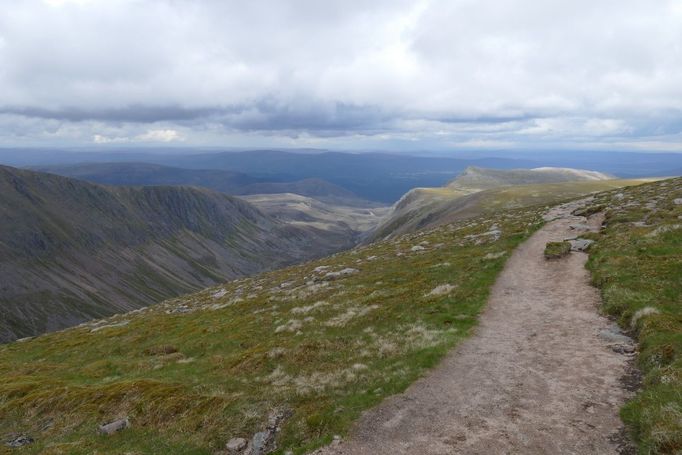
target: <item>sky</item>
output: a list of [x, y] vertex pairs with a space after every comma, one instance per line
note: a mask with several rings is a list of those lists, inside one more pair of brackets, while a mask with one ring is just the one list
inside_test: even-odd
[[0, 0], [0, 146], [91, 147], [135, 146], [300, 147], [354, 150], [485, 150], [528, 149], [682, 151], [682, 0], [372, 0]]

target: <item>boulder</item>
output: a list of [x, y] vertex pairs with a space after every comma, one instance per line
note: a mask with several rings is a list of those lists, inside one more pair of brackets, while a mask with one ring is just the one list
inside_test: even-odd
[[226, 449], [227, 455], [241, 455], [247, 447], [248, 443], [246, 439], [242, 438], [232, 438], [226, 445]]
[[98, 430], [100, 434], [110, 435], [127, 428], [130, 427], [129, 417], [124, 418], [116, 420], [106, 424], [100, 425]]
[[583, 252], [587, 250], [594, 242], [594, 241], [587, 239], [578, 238], [570, 241], [571, 245], [571, 251], [578, 251]]

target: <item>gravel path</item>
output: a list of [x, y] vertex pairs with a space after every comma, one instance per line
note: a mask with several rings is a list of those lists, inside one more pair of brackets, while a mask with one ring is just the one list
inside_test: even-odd
[[[363, 415], [347, 440], [316, 451], [319, 455], [431, 454], [611, 454], [632, 452], [623, 433], [617, 411], [630, 394], [624, 380], [630, 373], [630, 356], [616, 353], [629, 343], [597, 309], [601, 301], [598, 291], [589, 285], [589, 276], [584, 266], [588, 255], [575, 252], [560, 260], [546, 261], [543, 256], [545, 243], [572, 237], [588, 228], [585, 219], [569, 215], [580, 203], [571, 203], [551, 210], [547, 219], [553, 219], [514, 252], [497, 281], [475, 334], [446, 356], [440, 365], [410, 387], [405, 393], [392, 397]], [[598, 214], [587, 222], [593, 230], [601, 224], [601, 218]]]

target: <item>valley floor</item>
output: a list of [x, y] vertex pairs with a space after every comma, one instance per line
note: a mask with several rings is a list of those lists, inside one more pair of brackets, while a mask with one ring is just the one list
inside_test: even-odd
[[542, 254], [547, 242], [573, 237], [582, 230], [597, 229], [601, 222], [600, 215], [593, 216], [586, 225], [585, 218], [569, 215], [581, 202], [572, 202], [548, 212], [549, 222], [514, 252], [496, 282], [475, 334], [463, 342], [435, 368], [401, 394], [388, 399], [362, 416], [347, 441], [321, 449], [315, 453], [321, 455], [397, 454], [418, 453], [428, 454], [553, 453], [601, 454], [634, 452], [626, 438], [618, 411], [631, 394], [628, 379], [633, 377], [630, 356], [621, 352], [633, 352], [631, 342], [607, 319], [599, 315], [600, 295], [589, 283], [589, 272], [584, 268], [587, 254], [575, 253], [558, 260], [547, 261]]

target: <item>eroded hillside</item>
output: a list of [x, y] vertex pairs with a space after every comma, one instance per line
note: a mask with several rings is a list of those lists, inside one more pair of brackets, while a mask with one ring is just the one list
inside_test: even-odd
[[226, 280], [328, 254], [353, 244], [352, 238], [339, 239], [337, 235], [314, 227], [288, 225], [264, 214], [245, 201], [207, 190], [184, 187], [108, 187], [43, 173], [0, 167], [0, 283], [0, 342], [62, 328], [88, 320], [134, 309]]

